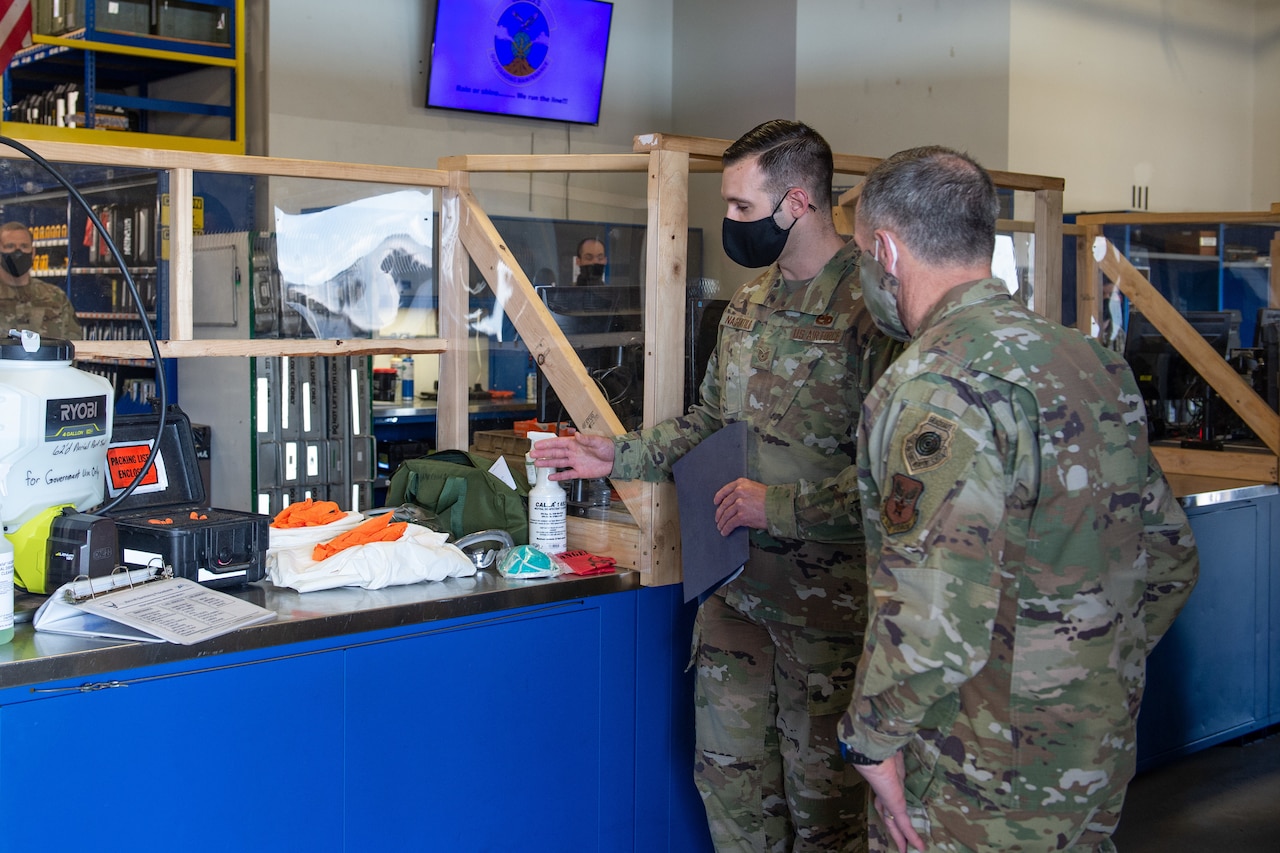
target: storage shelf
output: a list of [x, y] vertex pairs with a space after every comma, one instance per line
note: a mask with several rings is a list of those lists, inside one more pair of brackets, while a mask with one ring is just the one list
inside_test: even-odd
[[1144, 259], [1203, 262], [1210, 264], [1216, 264], [1221, 261], [1217, 254], [1207, 255], [1172, 253], [1133, 250], [1130, 255], [1134, 263]]
[[[137, 312], [82, 312], [76, 311], [76, 318], [80, 320], [115, 321], [138, 321], [139, 319]], [[147, 315], [148, 321], [155, 322], [156, 316], [153, 311]]]
[[[120, 273], [120, 268], [117, 266], [103, 266], [101, 267], [74, 267], [70, 269], [71, 274], [76, 275], [111, 275]], [[129, 274], [140, 275], [155, 274], [158, 269], [154, 266], [147, 266], [143, 267], [128, 267]]]
[[[23, 140], [168, 149], [213, 154], [243, 154], [245, 149], [244, 0], [220, 0], [205, 5], [211, 12], [224, 16], [229, 40], [224, 44], [148, 34], [136, 34], [98, 29], [106, 14], [103, 0], [86, 0], [82, 7], [84, 27], [59, 35], [33, 34], [33, 45], [18, 52], [4, 74], [4, 121], [0, 123], [0, 133]], [[228, 71], [232, 77], [229, 90], [210, 84], [207, 101], [165, 98], [163, 90], [152, 93], [148, 87], [203, 69]], [[198, 125], [203, 136], [147, 132], [149, 124], [160, 122], [165, 115], [205, 117]], [[121, 120], [127, 115], [134, 130], [64, 126], [43, 123], [47, 119], [66, 124], [71, 119], [59, 112], [76, 115], [80, 124]], [[39, 124], [15, 120], [33, 117], [22, 111], [27, 103], [40, 110]], [[57, 96], [46, 103], [38, 97], [57, 90]], [[63, 84], [69, 84], [78, 100], [74, 103]]]

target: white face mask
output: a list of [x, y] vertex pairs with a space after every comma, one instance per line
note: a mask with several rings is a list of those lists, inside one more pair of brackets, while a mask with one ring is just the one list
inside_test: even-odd
[[[877, 327], [889, 337], [902, 341], [910, 341], [911, 337], [902, 320], [898, 302], [898, 295], [901, 285], [897, 277], [887, 271], [878, 258], [878, 242], [875, 256], [862, 252], [860, 263], [860, 277], [864, 301]], [[891, 241], [887, 244], [893, 252], [895, 263], [897, 252]]]

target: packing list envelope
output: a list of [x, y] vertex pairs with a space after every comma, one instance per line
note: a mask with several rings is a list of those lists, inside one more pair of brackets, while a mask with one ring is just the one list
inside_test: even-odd
[[746, 475], [746, 445], [748, 425], [744, 420], [727, 425], [703, 441], [675, 462], [673, 467], [681, 524], [684, 600], [688, 602], [714, 590], [740, 570], [747, 560], [749, 545], [747, 528], [740, 527], [723, 537], [716, 528], [714, 495], [726, 484]]

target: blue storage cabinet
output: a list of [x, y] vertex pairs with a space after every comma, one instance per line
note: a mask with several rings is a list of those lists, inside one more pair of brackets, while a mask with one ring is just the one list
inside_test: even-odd
[[1272, 486], [1267, 496], [1187, 508], [1201, 558], [1199, 581], [1182, 612], [1148, 659], [1148, 685], [1138, 724], [1138, 767], [1140, 771], [1280, 722], [1280, 678], [1271, 675], [1280, 659], [1280, 531], [1280, 497]]

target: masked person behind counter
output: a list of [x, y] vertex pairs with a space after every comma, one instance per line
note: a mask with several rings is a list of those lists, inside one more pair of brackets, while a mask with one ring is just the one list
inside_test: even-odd
[[1150, 450], [1141, 394], [1125, 361], [1095, 341], [1027, 310], [991, 272], [998, 204], [992, 179], [971, 157], [949, 149], [932, 147], [901, 152], [876, 165], [864, 182], [855, 218], [855, 238], [862, 250], [863, 297], [881, 329], [911, 343], [866, 398], [858, 439], [858, 477], [866, 527], [873, 609], [851, 706], [839, 729], [847, 757], [869, 779], [876, 796], [870, 833], [872, 850], [1023, 851], [1115, 851], [1111, 839], [1136, 762], [1135, 730], [1147, 656], [1179, 612], [1195, 584], [1199, 563], [1189, 523]]
[[33, 243], [30, 231], [23, 223], [10, 222], [0, 226], [0, 316], [5, 331], [11, 328], [32, 330], [44, 337], [78, 340], [83, 339], [83, 332], [75, 317], [74, 309], [63, 290], [51, 284], [32, 278], [30, 274], [33, 258]]
[[607, 262], [607, 257], [604, 245], [600, 240], [594, 237], [586, 237], [577, 244], [576, 257], [578, 273], [575, 285], [601, 285], [605, 283], [603, 278]]
[[866, 618], [865, 554], [860, 514], [856, 512], [855, 435], [863, 394], [888, 357], [889, 339], [878, 333], [860, 298], [857, 246], [836, 234], [831, 212], [832, 153], [822, 137], [801, 122], [774, 120], [756, 127], [731, 145], [723, 156], [722, 195], [728, 207], [722, 234], [727, 255], [742, 266], [767, 269], [732, 296], [701, 386], [702, 404], [653, 428], [612, 438], [588, 435], [538, 442], [536, 465], [568, 469], [552, 478], [668, 479], [675, 460], [728, 422], [748, 423], [748, 477], [728, 484], [715, 496], [719, 531], [750, 528], [750, 554], [743, 573], [708, 598], [699, 608], [695, 628], [696, 777], [717, 851], [855, 851], [865, 849], [866, 790], [840, 756], [835, 727], [848, 702]]

